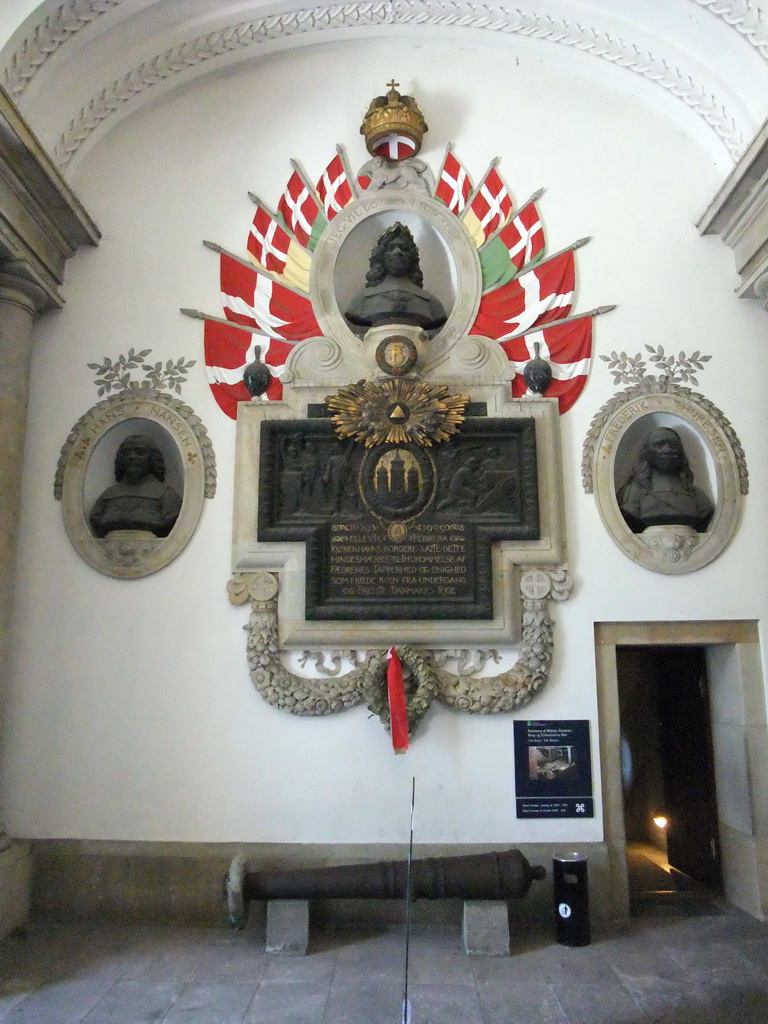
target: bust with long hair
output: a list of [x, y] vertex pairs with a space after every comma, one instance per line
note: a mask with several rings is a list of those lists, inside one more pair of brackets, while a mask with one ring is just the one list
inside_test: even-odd
[[446, 322], [445, 310], [439, 300], [424, 288], [418, 247], [408, 227], [397, 221], [384, 231], [371, 252], [365, 287], [353, 300], [345, 314], [346, 319], [353, 327], [366, 328], [383, 324], [401, 324], [418, 326], [427, 331], [436, 330]]
[[96, 501], [89, 516], [90, 525], [96, 537], [103, 538], [115, 530], [140, 530], [162, 537], [166, 537], [177, 520], [183, 500], [175, 489], [165, 484], [165, 460], [159, 447], [153, 439], [144, 435], [132, 434], [119, 445], [115, 458], [114, 471], [116, 483], [105, 490]]
[[617, 500], [621, 513], [633, 532], [640, 533], [649, 526], [676, 525], [688, 526], [699, 532], [706, 532], [714, 512], [713, 501], [693, 483], [694, 477], [679, 434], [670, 427], [658, 427], [650, 432], [643, 443], [636, 463], [628, 480], [618, 491]]

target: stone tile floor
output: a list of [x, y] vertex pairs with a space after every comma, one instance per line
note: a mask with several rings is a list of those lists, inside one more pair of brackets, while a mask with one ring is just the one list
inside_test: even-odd
[[[235, 934], [224, 929], [37, 923], [23, 936], [13, 936], [0, 943], [0, 1023], [5, 1024], [244, 1024], [400, 1024], [405, 941], [401, 931], [316, 935], [305, 958], [268, 957], [258, 928]], [[768, 1023], [768, 926], [736, 911], [711, 907], [691, 916], [675, 907], [656, 910], [633, 920], [626, 934], [594, 938], [590, 946], [574, 949], [555, 944], [552, 933], [518, 935], [509, 958], [468, 958], [456, 931], [417, 931], [411, 936], [410, 987], [413, 1024], [596, 1024], [654, 1021], [665, 1024], [758, 1024]]]

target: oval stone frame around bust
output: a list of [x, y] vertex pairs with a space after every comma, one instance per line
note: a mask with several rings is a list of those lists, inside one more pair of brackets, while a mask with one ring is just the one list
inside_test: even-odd
[[[205, 428], [192, 409], [179, 400], [162, 392], [142, 391], [117, 394], [92, 407], [75, 425], [61, 450], [54, 487], [54, 496], [61, 501], [64, 524], [69, 538], [80, 557], [100, 573], [118, 579], [135, 579], [151, 575], [171, 563], [189, 543], [200, 521], [206, 497], [214, 497], [216, 486], [216, 469], [214, 452]], [[112, 429], [134, 420], [139, 424], [148, 422], [158, 425], [178, 452], [183, 478], [183, 499], [180, 514], [167, 537], [158, 538], [141, 531], [118, 531], [101, 540], [95, 537], [89, 524], [85, 501], [86, 478], [93, 453]]]
[[[475, 244], [461, 221], [440, 202], [423, 193], [391, 190], [384, 190], [369, 196], [365, 196], [350, 203], [331, 221], [319, 241], [313, 257], [310, 284], [310, 295], [317, 318], [324, 334], [335, 339], [344, 346], [360, 346], [361, 340], [349, 327], [338, 304], [335, 287], [336, 267], [343, 245], [363, 221], [376, 215], [402, 212], [423, 220], [438, 236], [450, 255], [456, 275], [455, 300], [445, 324], [429, 342], [431, 352], [437, 357], [449, 351], [468, 331], [475, 318], [481, 297], [482, 281], [480, 263]], [[367, 265], [361, 269], [360, 286], [364, 284]]]
[[[742, 449], [728, 420], [710, 403], [695, 394], [669, 393], [645, 393], [609, 403], [604, 409], [605, 417], [597, 435], [591, 433], [585, 445], [585, 489], [589, 492], [592, 483], [600, 516], [613, 541], [632, 560], [653, 571], [666, 574], [684, 574], [700, 569], [716, 559], [731, 541], [739, 523], [743, 496], [747, 491], [747, 472]], [[652, 528], [649, 535], [633, 533], [621, 514], [616, 495], [616, 459], [627, 431], [644, 418], [652, 417], [656, 412], [684, 422], [707, 453], [714, 469], [715, 485], [715, 511], [707, 533], [698, 534], [675, 527]]]

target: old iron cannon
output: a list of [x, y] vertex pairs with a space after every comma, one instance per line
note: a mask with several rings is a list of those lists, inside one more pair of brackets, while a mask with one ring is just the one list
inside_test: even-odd
[[[342, 898], [406, 899], [408, 861], [397, 861], [285, 871], [247, 872], [245, 856], [239, 855], [233, 859], [224, 886], [230, 924], [234, 928], [245, 928], [250, 900]], [[414, 860], [411, 865], [411, 897], [428, 899], [459, 898], [467, 900], [506, 900], [525, 896], [533, 880], [546, 878], [546, 872], [543, 866], [532, 866], [518, 849], [503, 852]]]

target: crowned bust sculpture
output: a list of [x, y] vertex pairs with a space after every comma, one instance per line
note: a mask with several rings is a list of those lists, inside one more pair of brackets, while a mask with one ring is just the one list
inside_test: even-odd
[[356, 295], [345, 313], [346, 320], [354, 327], [367, 328], [390, 324], [414, 325], [426, 331], [435, 331], [445, 324], [447, 317], [441, 302], [431, 293], [424, 289], [418, 248], [408, 227], [397, 221], [380, 236], [372, 252], [364, 290]]

